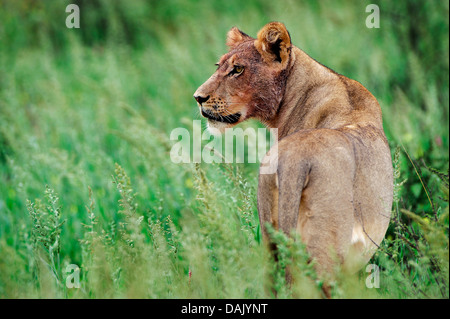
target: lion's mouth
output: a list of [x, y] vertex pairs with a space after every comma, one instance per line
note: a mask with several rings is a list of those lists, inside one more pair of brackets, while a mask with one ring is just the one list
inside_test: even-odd
[[238, 122], [241, 116], [241, 113], [237, 113], [225, 116], [217, 114], [215, 114], [210, 111], [206, 109], [201, 108], [201, 113], [204, 117], [214, 121], [226, 123], [230, 124], [234, 124]]

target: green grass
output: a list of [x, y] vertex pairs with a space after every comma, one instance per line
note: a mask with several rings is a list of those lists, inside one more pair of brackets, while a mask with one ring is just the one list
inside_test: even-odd
[[[175, 164], [170, 161], [170, 131], [178, 126], [192, 130], [192, 120], [200, 119], [192, 93], [214, 70], [214, 63], [226, 51], [225, 34], [234, 25], [253, 36], [267, 22], [277, 20], [285, 23], [295, 44], [320, 62], [366, 86], [379, 99], [383, 112], [385, 130], [391, 146], [396, 172], [396, 197], [392, 213], [392, 222], [385, 240], [372, 261], [381, 268], [379, 289], [368, 289], [365, 284], [367, 273], [363, 270], [355, 276], [341, 271], [332, 286], [333, 298], [448, 298], [448, 152], [449, 148], [448, 1], [287, 1], [288, 6], [271, 1], [149, 1], [0, 1], [0, 204], [0, 298], [110, 298], [271, 298], [270, 281], [274, 282], [279, 298], [322, 297], [319, 281], [307, 261], [305, 250], [299, 242], [274, 234], [283, 252], [281, 266], [274, 264], [261, 242], [256, 206], [257, 164]], [[72, 2], [79, 3], [81, 11], [81, 29], [65, 28], [65, 6]], [[366, 29], [365, 6], [377, 2], [381, 13], [381, 29]], [[69, 263], [81, 267], [81, 288], [66, 288], [66, 267]], [[290, 265], [297, 284], [290, 288], [285, 286], [283, 265]], [[252, 120], [242, 127], [261, 127]]]

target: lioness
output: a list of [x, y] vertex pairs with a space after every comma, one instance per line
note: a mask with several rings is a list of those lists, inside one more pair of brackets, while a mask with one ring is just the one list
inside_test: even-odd
[[393, 196], [393, 172], [390, 151], [383, 129], [381, 109], [375, 97], [358, 82], [339, 74], [319, 63], [291, 43], [290, 36], [283, 23], [273, 22], [262, 27], [255, 39], [234, 27], [228, 32], [226, 43], [230, 51], [222, 56], [217, 65], [217, 70], [194, 94], [202, 115], [207, 118], [209, 126], [222, 129], [233, 126], [250, 118], [258, 119], [268, 127], [278, 129], [278, 165], [275, 174], [260, 174], [258, 190], [258, 211], [264, 238], [268, 237], [265, 226], [267, 222], [288, 235], [294, 230], [298, 231], [310, 254], [316, 261], [318, 273], [332, 272], [337, 261], [343, 263], [349, 258], [349, 251], [355, 252], [364, 263], [368, 261], [383, 238], [388, 227]]

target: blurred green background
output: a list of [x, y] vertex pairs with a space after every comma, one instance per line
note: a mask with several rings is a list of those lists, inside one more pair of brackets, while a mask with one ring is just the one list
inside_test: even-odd
[[[169, 133], [176, 127], [192, 128], [192, 120], [200, 119], [192, 94], [215, 70], [214, 63], [226, 52], [225, 39], [227, 31], [234, 25], [253, 37], [266, 22], [277, 21], [285, 23], [295, 45], [323, 64], [344, 75], [360, 82], [377, 98], [382, 108], [385, 130], [393, 152], [400, 145], [404, 150], [399, 160], [401, 180], [406, 180], [399, 191], [399, 206], [419, 214], [447, 206], [445, 198], [437, 197], [435, 204], [427, 198], [440, 192], [439, 177], [429, 167], [448, 174], [449, 126], [449, 6], [448, 1], [333, 1], [236, 1], [139, 0], [127, 1], [83, 0], [61, 1], [0, 1], [0, 267], [5, 275], [0, 280], [0, 296], [25, 296], [18, 283], [25, 282], [33, 270], [28, 243], [33, 225], [26, 203], [43, 197], [47, 186], [56, 192], [61, 210], [61, 220], [65, 220], [60, 237], [61, 259], [80, 265], [84, 263], [81, 243], [88, 218], [86, 207], [94, 197], [97, 221], [104, 229], [122, 221], [118, 202], [122, 195], [113, 182], [117, 162], [131, 179], [139, 214], [154, 222], [170, 218], [177, 230], [183, 232], [183, 218], [190, 216], [195, 220], [205, 207], [199, 209], [199, 170], [190, 165], [171, 164]], [[250, 225], [253, 240], [259, 243], [256, 206], [257, 165], [239, 165], [239, 171], [230, 172], [239, 177], [242, 189], [252, 197], [240, 197], [231, 202], [235, 188], [223, 167], [201, 165], [202, 172], [219, 187], [216, 200], [219, 213], [234, 215], [247, 202], [247, 222], [239, 215], [240, 225]], [[66, 6], [71, 3], [79, 5], [81, 25], [79, 29], [66, 29]], [[372, 3], [380, 7], [380, 29], [370, 29], [365, 26], [367, 5]], [[12, 259], [18, 264], [13, 273], [2, 268]], [[261, 126], [251, 120], [241, 126]], [[184, 264], [181, 273], [187, 274], [190, 268]], [[233, 219], [226, 219], [229, 227], [233, 227]], [[196, 296], [205, 297], [207, 293], [198, 292]], [[266, 296], [248, 293], [254, 297]]]

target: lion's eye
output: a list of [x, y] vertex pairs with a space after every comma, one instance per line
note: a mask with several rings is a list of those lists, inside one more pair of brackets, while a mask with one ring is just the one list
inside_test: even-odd
[[234, 75], [238, 75], [242, 73], [244, 71], [244, 67], [243, 66], [235, 65], [232, 70], [231, 70], [229, 74], [230, 76]]
[[238, 74], [242, 73], [244, 69], [244, 67], [242, 66], [236, 65], [233, 70], [234, 72], [232, 73]]

